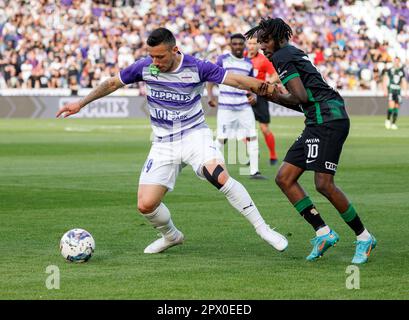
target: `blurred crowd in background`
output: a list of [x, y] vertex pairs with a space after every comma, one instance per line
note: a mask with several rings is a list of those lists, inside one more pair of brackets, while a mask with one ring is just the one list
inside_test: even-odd
[[108, 0], [104, 1], [76, 0], [49, 1], [45, 0], [22, 0], [12, 1], [0, 0], [0, 88], [92, 88], [146, 54], [146, 38], [153, 29], [162, 26], [174, 32], [182, 52], [215, 62], [218, 55], [229, 52], [229, 35], [238, 32], [244, 33], [258, 22], [262, 16], [280, 17], [290, 24], [294, 33], [292, 43], [307, 53], [329, 83], [335, 88], [345, 90], [381, 90], [382, 72], [397, 55], [406, 67], [409, 62], [409, 5], [407, 1], [378, 0], [359, 1], [347, 0], [304, 0], [239, 1], [235, 0]]

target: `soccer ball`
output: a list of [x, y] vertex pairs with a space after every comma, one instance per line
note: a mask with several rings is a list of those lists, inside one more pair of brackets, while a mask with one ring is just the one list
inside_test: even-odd
[[85, 230], [77, 228], [67, 231], [62, 237], [60, 241], [60, 251], [63, 257], [67, 260], [71, 262], [85, 262], [89, 260], [92, 256], [94, 252], [95, 248], [95, 242], [91, 234]]

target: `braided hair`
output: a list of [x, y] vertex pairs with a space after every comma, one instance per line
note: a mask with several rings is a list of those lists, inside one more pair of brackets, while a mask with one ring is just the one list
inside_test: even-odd
[[292, 37], [293, 33], [291, 27], [287, 24], [280, 18], [271, 18], [262, 18], [259, 24], [248, 31], [245, 35], [247, 39], [251, 38], [255, 36], [257, 37], [259, 41], [263, 41], [267, 40], [271, 38], [277, 43], [284, 39], [288, 40]]

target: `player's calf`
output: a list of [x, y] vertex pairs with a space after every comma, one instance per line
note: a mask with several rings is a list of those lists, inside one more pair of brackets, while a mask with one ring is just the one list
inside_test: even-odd
[[[247, 191], [243, 185], [228, 175], [222, 166], [218, 165], [211, 173], [205, 165], [203, 171], [205, 178], [214, 185], [224, 194], [231, 205], [239, 212], [253, 225], [260, 237], [279, 251], [284, 251], [288, 245], [288, 241], [284, 236], [273, 230], [267, 225]], [[224, 175], [224, 178], [220, 179], [220, 175]]]
[[144, 206], [138, 203], [138, 207], [141, 212], [143, 212], [143, 216], [145, 217], [154, 228], [160, 232], [161, 238], [152, 242], [149, 246], [145, 248], [144, 253], [158, 253], [163, 251], [167, 249], [172, 246], [183, 243], [184, 237], [182, 233], [176, 228], [171, 218], [170, 212], [166, 206], [162, 202], [151, 212], [144, 212], [150, 206]]

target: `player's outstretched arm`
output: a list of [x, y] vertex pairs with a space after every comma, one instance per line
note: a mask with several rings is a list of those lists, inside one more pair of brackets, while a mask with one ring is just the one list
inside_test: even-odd
[[[278, 84], [271, 84], [262, 81], [255, 78], [236, 74], [228, 73], [223, 83], [237, 88], [251, 91], [256, 94], [262, 96], [271, 101], [282, 105], [286, 107], [299, 112], [303, 112], [299, 105], [302, 103], [308, 102], [308, 96], [304, 87], [300, 79], [296, 78], [289, 80], [288, 92]], [[294, 82], [290, 84], [291, 80]]]
[[91, 102], [107, 95], [111, 93], [124, 86], [124, 85], [121, 81], [117, 75], [106, 80], [94, 89], [86, 96], [82, 99], [78, 101], [64, 105], [61, 109], [57, 112], [56, 117], [63, 115], [64, 119], [65, 118], [72, 115], [77, 113], [84, 107]]
[[246, 76], [232, 73], [227, 73], [227, 74], [223, 82], [223, 84], [231, 86], [239, 89], [251, 91], [252, 92], [259, 95], [263, 95], [267, 93], [268, 87], [267, 89], [268, 85], [267, 83], [257, 79], [253, 77]]

